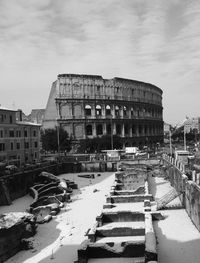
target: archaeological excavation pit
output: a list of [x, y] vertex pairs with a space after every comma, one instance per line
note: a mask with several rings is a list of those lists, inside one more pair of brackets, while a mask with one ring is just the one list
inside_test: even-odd
[[115, 181], [111, 188], [110, 195], [106, 199], [106, 203], [101, 214], [97, 216], [95, 225], [87, 232], [88, 239], [82, 245], [78, 252], [78, 263], [95, 262], [94, 259], [104, 259], [115, 258], [118, 260], [123, 257], [126, 263], [131, 257], [132, 262], [148, 262], [152, 261], [157, 262], [156, 241], [152, 221], [155, 217], [155, 210], [151, 215], [151, 201], [153, 201], [153, 196], [148, 192], [147, 168], [145, 165], [127, 166], [123, 165], [123, 171], [119, 171], [115, 173]]

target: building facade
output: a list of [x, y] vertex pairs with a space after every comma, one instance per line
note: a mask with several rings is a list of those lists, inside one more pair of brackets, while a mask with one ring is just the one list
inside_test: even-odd
[[162, 90], [154, 85], [134, 80], [120, 78], [104, 79], [100, 76], [92, 75], [60, 74], [55, 82], [53, 83], [47, 104], [43, 125], [44, 128], [52, 128], [58, 125], [62, 126], [74, 140], [80, 140], [88, 138], [93, 138], [97, 136], [110, 135], [117, 135], [123, 138], [124, 146], [131, 146], [150, 145], [163, 142], [163, 118], [162, 95]]
[[183, 126], [184, 124], [184, 129], [186, 133], [188, 133], [192, 131], [192, 130], [196, 130], [197, 134], [198, 133], [200, 132], [200, 118], [198, 117], [194, 118], [188, 118], [185, 120]]
[[32, 163], [40, 160], [40, 125], [32, 123], [22, 121], [21, 111], [16, 111], [0, 107], [0, 162], [5, 162], [9, 164], [14, 164], [19, 166], [28, 163]]

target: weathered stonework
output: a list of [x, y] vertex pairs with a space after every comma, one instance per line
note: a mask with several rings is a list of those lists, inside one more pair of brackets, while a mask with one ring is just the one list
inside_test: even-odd
[[163, 135], [162, 90], [154, 85], [134, 80], [120, 78], [104, 79], [100, 76], [92, 75], [64, 74], [59, 74], [57, 80], [53, 83], [46, 108], [43, 124], [43, 128], [53, 128], [59, 123], [75, 140], [79, 140], [89, 138], [93, 138], [97, 136], [110, 135], [110, 134], [117, 135], [123, 138], [124, 145], [128, 146], [150, 144], [163, 141]]
[[23, 212], [12, 212], [14, 213], [10, 213], [0, 214], [0, 262], [3, 262], [15, 254], [19, 251], [24, 248], [25, 243], [25, 239], [26, 239], [34, 235], [36, 232], [35, 216], [28, 213]]

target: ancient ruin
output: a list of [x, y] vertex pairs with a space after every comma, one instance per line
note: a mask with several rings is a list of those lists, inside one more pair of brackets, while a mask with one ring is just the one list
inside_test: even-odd
[[26, 249], [29, 248], [29, 243], [28, 238], [32, 237], [36, 232], [36, 219], [34, 215], [24, 212], [12, 212], [14, 213], [10, 213], [0, 214], [0, 262], [3, 262], [15, 254], [22, 249]]
[[33, 187], [30, 188], [30, 195], [35, 199], [30, 206], [29, 212], [36, 216], [37, 223], [44, 223], [50, 221], [54, 215], [58, 214], [60, 210], [64, 205], [64, 202], [70, 201], [70, 196], [72, 192], [72, 186], [74, 189], [78, 187], [75, 183], [61, 179], [57, 177], [52, 174], [46, 172], [42, 172], [37, 178], [37, 180]]
[[78, 263], [87, 263], [90, 258], [132, 258], [134, 262], [157, 262], [157, 258], [156, 239], [152, 222], [154, 220], [163, 219], [162, 214], [156, 211], [151, 209], [151, 203], [153, 200], [153, 196], [149, 193], [148, 182], [148, 170], [147, 165], [132, 165], [128, 163], [121, 164], [120, 171], [115, 173], [115, 183], [111, 188], [110, 195], [107, 199], [102, 212], [96, 219], [96, 224], [87, 232], [88, 239], [83, 242], [78, 252]]

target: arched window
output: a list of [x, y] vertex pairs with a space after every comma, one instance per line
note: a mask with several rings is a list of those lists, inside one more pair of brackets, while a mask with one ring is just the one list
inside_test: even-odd
[[102, 135], [103, 133], [103, 131], [102, 124], [98, 124], [96, 128], [96, 134], [98, 135]]
[[91, 116], [91, 106], [90, 105], [86, 105], [85, 108], [85, 115], [87, 116]]
[[86, 128], [86, 135], [89, 135], [87, 136], [92, 135], [92, 125], [87, 125]]
[[111, 107], [108, 105], [106, 105], [106, 116], [111, 115]]
[[96, 105], [96, 114], [97, 116], [101, 116], [102, 114], [102, 109], [100, 105]]
[[117, 106], [115, 106], [115, 116], [118, 117], [119, 117], [119, 107]]

